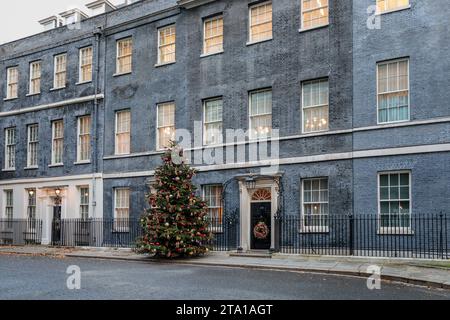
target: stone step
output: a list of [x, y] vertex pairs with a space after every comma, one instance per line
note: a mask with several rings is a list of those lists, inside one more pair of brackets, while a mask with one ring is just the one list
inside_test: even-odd
[[272, 258], [272, 254], [270, 252], [264, 251], [249, 251], [245, 252], [233, 252], [228, 255], [231, 257], [241, 257], [260, 258], [268, 258], [268, 259]]

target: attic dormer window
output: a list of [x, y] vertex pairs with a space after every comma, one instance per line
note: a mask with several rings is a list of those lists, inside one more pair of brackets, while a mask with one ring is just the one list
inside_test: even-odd
[[106, 0], [97, 0], [90, 3], [86, 4], [86, 6], [90, 11], [91, 16], [94, 16], [102, 14], [116, 9], [116, 8], [110, 1]]
[[84, 13], [78, 9], [72, 9], [70, 10], [69, 10], [60, 14], [60, 16], [64, 19], [65, 23], [65, 25], [69, 25], [78, 23], [87, 18], [89, 17]]

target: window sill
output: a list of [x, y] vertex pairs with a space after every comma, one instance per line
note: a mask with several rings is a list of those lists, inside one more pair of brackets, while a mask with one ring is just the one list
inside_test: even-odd
[[36, 170], [40, 168], [37, 166], [31, 166], [29, 167], [25, 167], [24, 170]]
[[299, 231], [300, 234], [321, 234], [319, 233], [325, 234], [329, 233], [329, 227], [302, 227]]
[[30, 97], [39, 95], [42, 93], [38, 92], [40, 93], [30, 93], [26, 94], [26, 97]]
[[212, 53], [202, 54], [201, 53], [200, 58], [204, 58], [212, 56], [219, 55], [224, 53], [224, 50], [223, 50], [216, 52]]
[[10, 101], [18, 99], [18, 97], [13, 97], [11, 98], [4, 98], [3, 101], [6, 101], [4, 102], [9, 101]]
[[92, 83], [92, 80], [87, 81], [78, 82], [74, 85], [83, 85]]
[[119, 158], [122, 157], [127, 157], [131, 155], [131, 153], [124, 153], [120, 154], [116, 153], [112, 156], [115, 157]]
[[67, 88], [64, 86], [65, 87], [52, 88], [51, 87], [50, 92], [62, 90]]
[[267, 142], [265, 141], [269, 142], [270, 141], [272, 137], [270, 136], [266, 136], [268, 137], [249, 137], [248, 142], [250, 143], [263, 142]]
[[74, 165], [82, 165], [91, 164], [91, 161], [90, 160], [86, 160], [84, 161], [80, 161], [74, 162]]
[[17, 170], [14, 168], [11, 168], [7, 169], [2, 169], [2, 172], [14, 172]]
[[274, 38], [269, 38], [267, 39], [255, 41], [250, 41], [246, 43], [246, 46], [251, 46], [257, 44], [266, 42], [274, 40], [272, 39]]
[[302, 131], [302, 135], [305, 136], [311, 135], [318, 134], [330, 131], [331, 130], [327, 129], [325, 130], [319, 130], [315, 131], [307, 132]]
[[53, 164], [47, 166], [50, 168], [62, 167], [65, 165], [62, 163], [58, 164]]
[[155, 66], [156, 68], [161, 67], [162, 67], [174, 64], [177, 62], [175, 61], [172, 62], [162, 63], [155, 64]]
[[326, 25], [322, 25], [308, 28], [303, 28], [299, 29], [299, 32], [302, 33], [315, 30], [322, 29], [329, 27], [329, 24], [324, 24]]
[[415, 234], [413, 230], [411, 230], [411, 228], [380, 228], [377, 230], [377, 234], [380, 235], [388, 235], [386, 236], [393, 235], [413, 235]]
[[117, 73], [113, 74], [113, 77], [118, 77], [132, 74], [131, 70], [130, 72]]
[[410, 9], [411, 7], [411, 5], [407, 5], [409, 6], [406, 6], [390, 10], [380, 12], [378, 11], [377, 10], [376, 15], [382, 16], [380, 15], [382, 15], [396, 12]]
[[393, 121], [387, 122], [378, 122], [377, 125], [380, 126], [386, 125], [397, 124], [403, 123], [410, 122], [410, 119], [408, 119], [406, 120]]

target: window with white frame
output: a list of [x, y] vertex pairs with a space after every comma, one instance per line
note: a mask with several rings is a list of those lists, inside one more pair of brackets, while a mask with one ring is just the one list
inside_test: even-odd
[[67, 69], [67, 54], [61, 54], [54, 57], [54, 88], [57, 89], [66, 87]]
[[409, 105], [409, 59], [402, 59], [400, 60], [390, 61], [378, 63], [377, 67], [378, 89], [378, 123], [386, 123], [404, 121], [408, 121], [410, 116]]
[[272, 39], [272, 2], [270, 1], [251, 6], [249, 9], [249, 23], [250, 27], [249, 34], [249, 41], [250, 43], [262, 41]]
[[319, 80], [307, 81], [302, 84], [302, 98], [303, 120], [303, 132], [306, 133], [325, 131], [329, 129], [329, 86], [328, 79], [321, 79]]
[[301, 0], [302, 20], [301, 26], [302, 25], [301, 29], [309, 29], [327, 25], [329, 24], [329, 5], [328, 0]]
[[5, 219], [10, 220], [14, 219], [13, 218], [13, 190], [4, 190], [5, 200]]
[[85, 186], [87, 187], [81, 187], [79, 188], [80, 200], [80, 212], [79, 214], [81, 219], [86, 220], [89, 218], [89, 187]]
[[36, 189], [28, 189], [27, 192], [28, 196], [27, 205], [27, 229], [30, 230], [34, 230], [36, 226]]
[[219, 99], [204, 100], [204, 145], [210, 145], [219, 144], [223, 142], [223, 124], [222, 120], [223, 114], [223, 101], [221, 98]]
[[27, 130], [27, 166], [28, 168], [37, 167], [38, 165], [38, 155], [39, 133], [39, 128], [38, 124], [31, 124], [33, 125], [28, 125]]
[[30, 74], [29, 93], [30, 95], [37, 94], [41, 93], [40, 92], [41, 86], [41, 61], [38, 61], [30, 63]]
[[125, 110], [116, 112], [116, 125], [115, 154], [117, 155], [130, 154], [131, 136], [131, 114], [130, 110]]
[[128, 38], [117, 41], [117, 54], [116, 73], [119, 74], [131, 73], [132, 71], [132, 38]]
[[203, 185], [203, 199], [206, 203], [208, 207], [208, 215], [211, 220], [210, 226], [214, 229], [222, 227], [223, 221], [223, 204], [222, 199], [223, 185]]
[[115, 196], [114, 217], [114, 227], [115, 231], [122, 232], [128, 232], [129, 228], [130, 193], [130, 188], [115, 188], [115, 193], [114, 191]]
[[411, 227], [411, 179], [410, 172], [404, 171], [406, 172], [397, 172], [379, 173], [379, 214], [380, 232], [399, 232], [399, 233], [408, 231]]
[[63, 120], [52, 121], [52, 165], [62, 165], [63, 163], [64, 140], [64, 125]]
[[175, 141], [175, 135], [176, 131], [175, 126], [175, 103], [171, 102], [169, 103], [165, 103], [157, 105], [157, 149], [160, 150], [170, 147], [170, 141]]
[[314, 178], [310, 179], [302, 179], [302, 186], [303, 191], [302, 198], [302, 204], [303, 208], [302, 213], [302, 231], [307, 232], [328, 232], [329, 222], [329, 193], [328, 178]]
[[377, 9], [377, 13], [382, 13], [387, 12], [408, 8], [410, 4], [409, 0], [376, 0]]
[[158, 64], [163, 64], [175, 62], [176, 58], [176, 25], [171, 25], [158, 29]]
[[218, 53], [223, 51], [223, 16], [222, 15], [209, 18], [204, 20], [204, 45], [203, 54], [207, 55], [210, 54]]
[[91, 117], [89, 116], [83, 116], [78, 118], [78, 128], [77, 151], [77, 162], [90, 161], [91, 145]]
[[6, 98], [9, 99], [13, 99], [18, 97], [18, 86], [19, 80], [18, 67], [11, 67], [7, 69], [7, 89]]
[[93, 48], [91, 47], [88, 47], [80, 49], [79, 54], [79, 82], [82, 83], [92, 81], [92, 76], [93, 54]]
[[16, 128], [9, 128], [5, 129], [5, 169], [8, 170], [13, 170], [15, 169], [16, 147]]
[[270, 88], [265, 90], [261, 90], [250, 93], [249, 101], [250, 107], [249, 105], [250, 135], [250, 139], [267, 138], [271, 136], [272, 130], [272, 91]]

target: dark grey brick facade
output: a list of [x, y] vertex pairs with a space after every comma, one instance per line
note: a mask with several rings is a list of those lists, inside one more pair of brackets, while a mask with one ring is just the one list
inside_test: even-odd
[[[328, 176], [330, 215], [378, 213], [378, 172], [410, 169], [412, 180], [412, 213], [450, 212], [450, 108], [448, 103], [450, 96], [450, 36], [447, 23], [450, 10], [446, 0], [410, 0], [411, 8], [381, 15], [381, 29], [367, 29], [368, 9], [376, 0], [329, 1], [329, 26], [300, 32], [300, 0], [273, 0], [273, 40], [248, 45], [248, 5], [257, 2], [248, 0], [217, 0], [189, 9], [178, 6], [176, 0], [144, 0], [112, 12], [88, 19], [81, 24], [81, 29], [60, 28], [0, 46], [0, 92], [6, 92], [6, 67], [18, 65], [20, 73], [19, 98], [11, 101], [0, 100], [0, 150], [4, 150], [4, 128], [15, 126], [17, 130], [16, 171], [0, 173], [0, 183], [23, 179], [73, 176], [99, 173], [102, 177], [102, 188], [94, 201], [103, 201], [102, 217], [113, 217], [113, 189], [119, 187], [131, 188], [130, 215], [138, 218], [146, 205], [147, 179], [160, 161], [160, 152], [156, 151], [156, 105], [173, 100], [176, 105], [176, 127], [193, 131], [194, 121], [202, 121], [202, 100], [214, 97], [223, 97], [223, 127], [229, 129], [248, 129], [249, 91], [272, 87], [273, 101], [273, 128], [280, 130], [280, 150], [284, 215], [299, 215], [301, 211], [301, 179]], [[408, 57], [410, 62], [410, 121], [401, 124], [377, 125], [377, 62]], [[327, 77], [329, 81], [329, 132], [302, 135], [301, 88], [302, 82]], [[203, 18], [222, 12], [224, 19], [224, 53], [201, 58]], [[76, 117], [86, 114], [95, 115], [96, 123], [92, 130], [92, 160], [90, 164], [76, 165]], [[258, 165], [250, 165], [246, 168], [226, 165], [213, 170], [201, 164], [202, 171], [195, 177], [196, 184], [222, 184], [236, 176], [260, 172]], [[176, 63], [157, 67], [157, 28], [176, 23]], [[131, 109], [131, 155], [115, 157], [115, 111]], [[51, 148], [51, 120], [65, 119], [65, 150], [64, 167], [49, 168]], [[39, 150], [39, 169], [26, 171], [26, 124], [40, 123]], [[126, 37], [133, 38], [133, 69], [131, 74], [116, 76], [116, 41]], [[94, 80], [90, 83], [78, 85], [78, 49], [88, 45], [94, 46]], [[67, 88], [53, 92], [53, 55], [64, 52], [68, 53], [68, 71]], [[42, 60], [42, 86], [40, 95], [28, 98], [29, 61]], [[7, 115], [11, 111], [89, 96], [99, 94], [97, 109], [94, 100], [15, 115]], [[238, 182], [233, 180], [226, 193], [228, 215], [242, 207]], [[0, 166], [4, 169], [4, 157], [0, 158]]]

